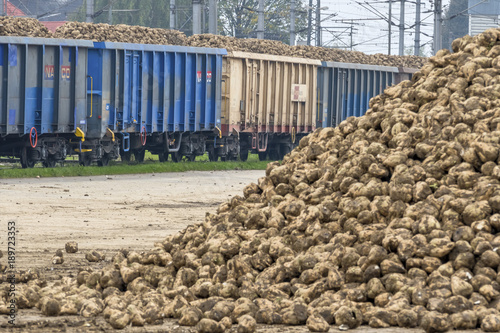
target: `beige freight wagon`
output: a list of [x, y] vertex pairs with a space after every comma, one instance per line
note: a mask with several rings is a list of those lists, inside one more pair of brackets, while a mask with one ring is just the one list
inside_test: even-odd
[[316, 60], [241, 52], [230, 52], [223, 59], [222, 82], [221, 122], [219, 141], [214, 142], [213, 149], [209, 148], [209, 156], [213, 160], [219, 157], [223, 159], [236, 159], [239, 153], [241, 160], [246, 160], [249, 151], [259, 154], [260, 158], [280, 159], [293, 148], [300, 138], [315, 130], [316, 122], [317, 90], [317, 73], [322, 61]]

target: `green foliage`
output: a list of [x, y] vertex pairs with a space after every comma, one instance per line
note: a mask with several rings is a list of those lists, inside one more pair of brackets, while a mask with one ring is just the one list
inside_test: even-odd
[[[147, 27], [168, 29], [170, 26], [170, 0], [114, 0], [112, 3], [112, 20], [111, 24], [121, 24], [147, 26]], [[94, 23], [110, 23], [108, 12], [110, 0], [94, 0], [94, 10], [95, 14]], [[85, 22], [86, 16], [86, 0], [78, 11], [70, 18], [75, 21]], [[192, 4], [190, 0], [177, 0], [177, 6], [181, 8], [188, 7]], [[179, 20], [184, 20], [189, 13], [183, 14], [183, 10], [179, 9]], [[191, 29], [191, 24], [188, 28]]]
[[[468, 26], [469, 24], [468, 19], [467, 12], [465, 11], [468, 7], [468, 0], [451, 0], [448, 9], [445, 13], [443, 23], [442, 45], [444, 49], [445, 48], [451, 49], [451, 44], [454, 39], [463, 37], [468, 34]], [[456, 15], [464, 11], [466, 12], [459, 15]]]
[[[219, 3], [219, 25], [220, 33], [224, 35], [240, 38], [256, 38], [257, 25], [258, 19], [258, 0], [221, 0]], [[279, 40], [285, 43], [289, 44], [290, 18], [290, 0], [267, 0], [265, 3], [264, 16], [265, 14], [265, 39]], [[303, 5], [302, 1], [296, 0], [296, 17], [295, 28], [297, 35], [303, 37], [306, 35], [307, 18], [307, 12]]]
[[250, 154], [247, 161], [209, 162], [206, 155], [197, 157], [195, 162], [182, 161], [178, 163], [170, 162], [160, 163], [156, 155], [146, 154], [144, 163], [130, 162], [130, 164], [113, 161], [110, 162], [110, 166], [104, 167], [93, 166], [85, 167], [79, 166], [74, 158], [67, 159], [64, 168], [58, 165], [54, 168], [45, 168], [38, 164], [34, 168], [28, 169], [22, 169], [19, 164], [14, 168], [8, 167], [0, 170], [0, 179], [5, 178], [22, 178], [45, 177], [93, 176], [98, 175], [135, 174], [173, 172], [196, 171], [233, 170], [265, 170], [267, 165], [268, 161], [259, 161], [257, 154]]
[[[420, 51], [418, 55], [419, 56], [423, 57], [427, 57], [432, 56], [432, 51], [430, 46], [429, 45], [425, 45], [420, 47]], [[414, 55], [414, 47], [413, 45], [411, 46], [405, 47], [404, 51], [404, 55]]]
[[[126, 24], [168, 29], [170, 25], [170, 0], [113, 0], [112, 5], [113, 12], [111, 24]], [[218, 28], [220, 34], [242, 38], [256, 37], [258, 10], [258, 0], [218, 0]], [[265, 0], [265, 38], [279, 40], [285, 43], [289, 43], [290, 19], [290, 0]], [[188, 35], [192, 35], [192, 0], [176, 0], [177, 29]], [[296, 0], [296, 18], [295, 29], [298, 37], [306, 37], [307, 13], [301, 0]], [[108, 9], [110, 0], [94, 0], [95, 14], [94, 23], [109, 23]], [[86, 3], [85, 0], [79, 11], [70, 16], [70, 20], [84, 22], [86, 18]], [[206, 17], [204, 31], [208, 31], [208, 0], [206, 0], [204, 11]]]

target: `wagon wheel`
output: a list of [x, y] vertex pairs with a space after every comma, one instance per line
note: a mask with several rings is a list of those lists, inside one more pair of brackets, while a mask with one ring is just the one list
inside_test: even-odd
[[278, 151], [273, 149], [269, 151], [269, 159], [275, 161], [280, 159], [279, 153]]
[[213, 161], [211, 162], [217, 161], [219, 156], [217, 154], [214, 147], [213, 146], [209, 146], [208, 151], [209, 161]]
[[158, 154], [159, 161], [163, 163], [164, 162], [168, 161], [168, 153], [162, 153], [164, 152]]
[[22, 168], [33, 168], [35, 164], [35, 161], [31, 159], [29, 155], [28, 149], [29, 148], [25, 147], [22, 149], [21, 156], [21, 164]]
[[90, 166], [91, 162], [92, 162], [92, 158], [91, 158], [90, 154], [86, 153], [80, 153], [79, 156], [79, 164], [83, 166]]
[[280, 154], [279, 159], [282, 160], [283, 160], [284, 157], [291, 152], [291, 147], [288, 145], [284, 145], [280, 147]]
[[129, 162], [131, 161], [131, 157], [132, 153], [129, 151], [127, 152], [121, 152], [121, 160], [124, 162]]
[[109, 154], [105, 153], [99, 161], [97, 162], [98, 166], [108, 166], [109, 164], [110, 159]]
[[140, 150], [142, 151], [135, 151], [134, 153], [135, 161], [140, 163], [144, 162], [145, 156], [145, 150]]
[[261, 161], [265, 161], [267, 157], [267, 152], [265, 151], [263, 152], [259, 152], [258, 154], [260, 162]]
[[243, 161], [247, 161], [249, 153], [250, 152], [246, 149], [244, 150], [240, 150], [240, 160]]
[[56, 166], [56, 162], [57, 162], [55, 158], [54, 157], [49, 155], [46, 160], [43, 161], [43, 166], [47, 168], [52, 168]]
[[182, 157], [181, 157], [182, 155], [178, 152], [173, 152], [171, 153], [172, 161], [176, 163], [180, 162], [180, 161]]

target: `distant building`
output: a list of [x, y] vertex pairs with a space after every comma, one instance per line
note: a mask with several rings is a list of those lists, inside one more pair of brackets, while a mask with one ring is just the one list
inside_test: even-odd
[[478, 34], [490, 28], [499, 28], [500, 8], [500, 0], [468, 0], [468, 4], [469, 26], [469, 35], [473, 36]]
[[43, 24], [51, 31], [53, 32], [60, 26], [68, 21], [68, 16], [77, 11], [83, 5], [83, 0], [0, 0], [0, 5], [4, 5], [5, 15], [9, 16], [24, 17], [30, 17], [38, 19]]

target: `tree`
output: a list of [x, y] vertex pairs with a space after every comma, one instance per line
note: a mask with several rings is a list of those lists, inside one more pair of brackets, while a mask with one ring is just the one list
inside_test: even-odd
[[[424, 57], [429, 57], [433, 55], [432, 52], [430, 45], [424, 45], [420, 47], [420, 51], [418, 55], [417, 53], [417, 56]], [[416, 55], [414, 54], [415, 52], [413, 44], [412, 46], [409, 46], [405, 47], [404, 51], [404, 55]]]
[[[138, 25], [156, 28], [163, 28], [168, 29], [170, 25], [169, 19], [170, 15], [170, 0], [94, 0], [94, 17], [93, 21], [96, 23], [108, 23], [108, 10], [111, 2], [113, 10], [119, 10], [112, 13], [112, 24], [119, 24]], [[70, 18], [75, 21], [85, 21], [86, 15], [86, 0], [78, 11]], [[176, 0], [178, 7], [187, 8], [192, 5], [190, 0]], [[179, 9], [179, 16], [182, 16], [182, 11]], [[187, 28], [191, 29], [191, 24]], [[179, 20], [185, 19], [180, 17]]]
[[468, 17], [467, 12], [468, 4], [468, 0], [451, 0], [448, 10], [446, 10], [445, 15], [443, 22], [442, 46], [445, 48], [451, 49], [451, 44], [454, 39], [462, 37], [468, 34]]
[[[108, 8], [111, 1], [113, 10], [130, 10], [121, 12], [112, 12], [112, 24], [122, 24], [146, 26], [156, 28], [170, 28], [170, 0], [94, 0], [95, 14], [94, 23], [108, 23]], [[256, 38], [258, 15], [258, 0], [218, 0], [218, 29], [220, 34], [242, 38]], [[290, 27], [290, 0], [265, 0], [265, 39], [279, 40], [288, 43]], [[192, 35], [192, 0], [176, 0], [177, 29], [188, 35]], [[301, 0], [296, 0], [296, 19], [295, 28], [297, 37], [306, 37], [307, 13]], [[85, 21], [86, 15], [86, 0], [80, 10], [70, 18], [75, 21]], [[203, 31], [208, 31], [208, 0], [205, 0], [204, 21]]]
[[[239, 38], [256, 38], [259, 6], [258, 0], [219, 0], [219, 29], [222, 35], [233, 36]], [[290, 21], [290, 0], [266, 0], [264, 9], [265, 23], [265, 38], [270, 39], [279, 40], [285, 43], [289, 43]], [[295, 29], [298, 36], [305, 36], [306, 32], [307, 18], [307, 12], [303, 6], [302, 1], [296, 0], [296, 12]]]

